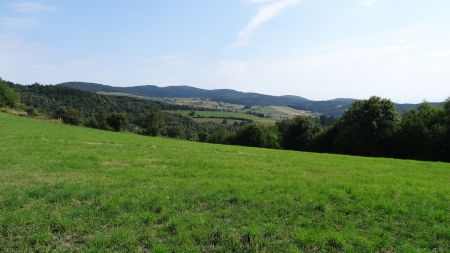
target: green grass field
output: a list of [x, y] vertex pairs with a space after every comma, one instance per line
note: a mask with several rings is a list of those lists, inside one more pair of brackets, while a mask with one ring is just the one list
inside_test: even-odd
[[50, 123], [0, 113], [0, 252], [74, 251], [107, 252], [113, 251], [170, 252], [339, 252], [450, 252], [450, 164], [388, 159], [367, 158], [206, 144], [160, 138], [153, 138], [124, 133], [116, 133]]
[[[254, 122], [265, 124], [275, 124], [275, 120], [268, 118], [259, 117], [255, 115], [248, 114], [240, 112], [215, 111], [195, 111], [195, 114], [202, 117], [207, 118], [232, 118], [239, 119], [250, 120]], [[176, 111], [168, 111], [170, 112], [180, 114], [184, 116], [188, 116], [188, 118], [191, 111], [187, 110], [178, 110]]]

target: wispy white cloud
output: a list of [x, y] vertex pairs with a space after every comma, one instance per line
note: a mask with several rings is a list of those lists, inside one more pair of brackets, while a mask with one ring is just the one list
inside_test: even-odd
[[294, 51], [285, 55], [281, 55], [276, 59], [239, 59], [220, 61], [215, 69], [211, 70], [209, 80], [215, 80], [216, 88], [225, 86], [244, 91], [256, 91], [272, 94], [293, 94], [315, 99], [328, 99], [338, 97], [344, 97], [367, 98], [373, 95], [387, 97], [399, 102], [419, 102], [425, 99], [429, 101], [442, 101], [450, 95], [448, 84], [450, 77], [450, 36], [446, 31], [450, 28], [450, 24], [429, 24], [431, 25], [415, 26], [392, 30], [366, 37], [354, 37], [318, 45], [305, 51]]
[[13, 29], [20, 29], [32, 27], [38, 25], [39, 23], [36, 19], [32, 18], [12, 17], [0, 17], [0, 26]]
[[360, 0], [360, 4], [364, 6], [369, 7], [375, 5], [377, 2], [377, 0]]
[[258, 5], [259, 9], [257, 13], [253, 16], [247, 24], [239, 33], [235, 43], [231, 46], [236, 47], [240, 47], [246, 45], [252, 34], [258, 27], [274, 18], [282, 13], [284, 10], [297, 4], [301, 1], [299, 0], [244, 0], [243, 2], [246, 4], [251, 4]]
[[56, 10], [56, 7], [49, 5], [44, 4], [36, 2], [24, 2], [20, 3], [12, 4], [15, 11], [23, 13], [28, 13], [47, 12]]

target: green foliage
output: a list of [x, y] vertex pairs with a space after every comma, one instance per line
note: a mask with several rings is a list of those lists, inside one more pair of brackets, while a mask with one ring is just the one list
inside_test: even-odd
[[181, 128], [178, 126], [171, 126], [166, 129], [167, 135], [168, 137], [175, 138], [179, 138], [183, 136], [183, 132]]
[[26, 108], [25, 109], [25, 110], [28, 116], [33, 117], [37, 116], [39, 113], [37, 109], [33, 107], [28, 107]]
[[20, 103], [19, 95], [12, 89], [8, 83], [0, 79], [0, 108], [3, 107], [8, 107], [13, 108], [17, 107]]
[[278, 130], [280, 135], [280, 141], [281, 147], [287, 149], [302, 150], [306, 150], [308, 147], [315, 134], [317, 134], [320, 130], [316, 122], [312, 117], [303, 116], [299, 116], [295, 118], [290, 120], [285, 120], [277, 123]]
[[325, 153], [337, 153], [336, 146], [337, 127], [335, 125], [326, 128], [322, 128], [312, 139], [309, 145], [309, 146], [308, 150], [311, 151]]
[[310, 153], [207, 144], [159, 138], [152, 138], [126, 133], [117, 133], [50, 123], [0, 113], [0, 252], [447, 252], [450, 247], [448, 200], [450, 193], [450, 164]]
[[60, 106], [56, 112], [54, 117], [62, 121], [63, 123], [75, 125], [79, 125], [81, 122], [81, 112], [76, 109], [71, 107], [63, 106], [61, 108]]
[[258, 147], [277, 148], [278, 144], [277, 133], [275, 128], [266, 127], [260, 124], [253, 123], [245, 125], [238, 129], [237, 133], [233, 137], [232, 143], [237, 145]]
[[197, 136], [198, 136], [198, 140], [201, 142], [206, 142], [208, 139], [208, 133], [207, 133], [203, 131], [201, 132], [199, 132]]
[[97, 118], [102, 111], [109, 113], [114, 112], [125, 113], [131, 122], [137, 121], [144, 114], [157, 108], [163, 110], [168, 110], [185, 109], [185, 106], [177, 106], [155, 101], [145, 100], [128, 97], [114, 96], [108, 96], [59, 86], [43, 85], [35, 84], [30, 86], [14, 85], [14, 89], [20, 93], [23, 103], [27, 106], [38, 108], [44, 115], [54, 115], [57, 109], [62, 106], [75, 108], [80, 111], [83, 119], [87, 119], [91, 117]]
[[114, 112], [115, 113], [111, 113], [106, 119], [106, 121], [109, 127], [111, 127], [112, 130], [117, 132], [122, 130], [123, 129], [124, 129], [127, 124], [127, 119], [125, 114], [124, 113], [120, 113]]
[[163, 116], [162, 114], [159, 110], [155, 109], [146, 113], [144, 116], [140, 121], [141, 126], [144, 130], [144, 134], [154, 136], [160, 135], [159, 134], [163, 126]]
[[211, 133], [208, 137], [207, 142], [212, 143], [225, 144], [229, 144], [231, 143], [230, 139], [231, 135], [230, 132], [223, 128], [219, 128]]
[[354, 103], [337, 123], [337, 138], [336, 140], [337, 150], [342, 153], [363, 155], [387, 155], [392, 148], [392, 139], [395, 133], [399, 117], [394, 105], [390, 100], [377, 97], [372, 97], [368, 100], [361, 100]]
[[436, 159], [449, 161], [450, 157], [447, 152], [448, 148], [450, 145], [450, 140], [448, 137], [448, 122], [445, 116], [445, 109], [438, 107], [433, 107], [426, 103], [425, 103], [420, 106], [418, 110], [411, 110], [405, 113], [401, 119], [400, 126], [397, 136], [397, 154], [402, 157], [414, 157], [418, 159], [434, 160]]

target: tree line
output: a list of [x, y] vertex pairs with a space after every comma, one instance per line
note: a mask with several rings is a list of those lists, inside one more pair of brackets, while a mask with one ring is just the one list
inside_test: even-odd
[[423, 103], [416, 109], [409, 110], [401, 115], [397, 112], [392, 101], [378, 97], [356, 101], [338, 120], [326, 116], [316, 117], [302, 116], [277, 122], [275, 126], [244, 122], [234, 125], [211, 123], [197, 123], [188, 117], [164, 112], [164, 110], [198, 110], [195, 108], [127, 97], [109, 96], [63, 87], [39, 85], [22, 86], [0, 80], [0, 107], [22, 108], [31, 116], [42, 114], [60, 120], [64, 123], [114, 131], [129, 131], [144, 135], [155, 136], [159, 135], [196, 141], [236, 145], [317, 152], [382, 157], [390, 157], [450, 162], [450, 99], [440, 106]]
[[403, 158], [423, 160], [444, 161], [450, 162], [450, 98], [441, 106], [435, 106], [425, 103], [421, 104], [418, 108], [410, 110], [401, 115], [395, 110], [395, 105], [390, 100], [372, 96], [369, 100], [358, 100], [332, 125], [325, 127], [321, 126], [317, 118], [302, 116], [277, 122], [276, 127], [270, 127], [252, 124], [241, 127], [235, 134], [223, 139], [224, 143], [251, 146], [328, 153], [334, 153], [366, 156]]

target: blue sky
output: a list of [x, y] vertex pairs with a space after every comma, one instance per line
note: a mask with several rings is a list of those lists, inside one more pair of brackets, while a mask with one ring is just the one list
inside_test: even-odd
[[318, 100], [342, 97], [365, 98], [375, 95], [390, 98], [398, 102], [442, 101], [450, 95], [450, 1], [446, 0], [216, 0], [94, 0], [60, 1], [52, 0], [33, 1], [1, 0], [0, 5], [0, 78], [24, 84], [35, 83], [54, 84], [67, 81], [87, 81], [119, 86], [154, 84], [160, 86], [177, 85], [189, 85], [208, 89], [227, 88], [278, 95], [291, 94]]

